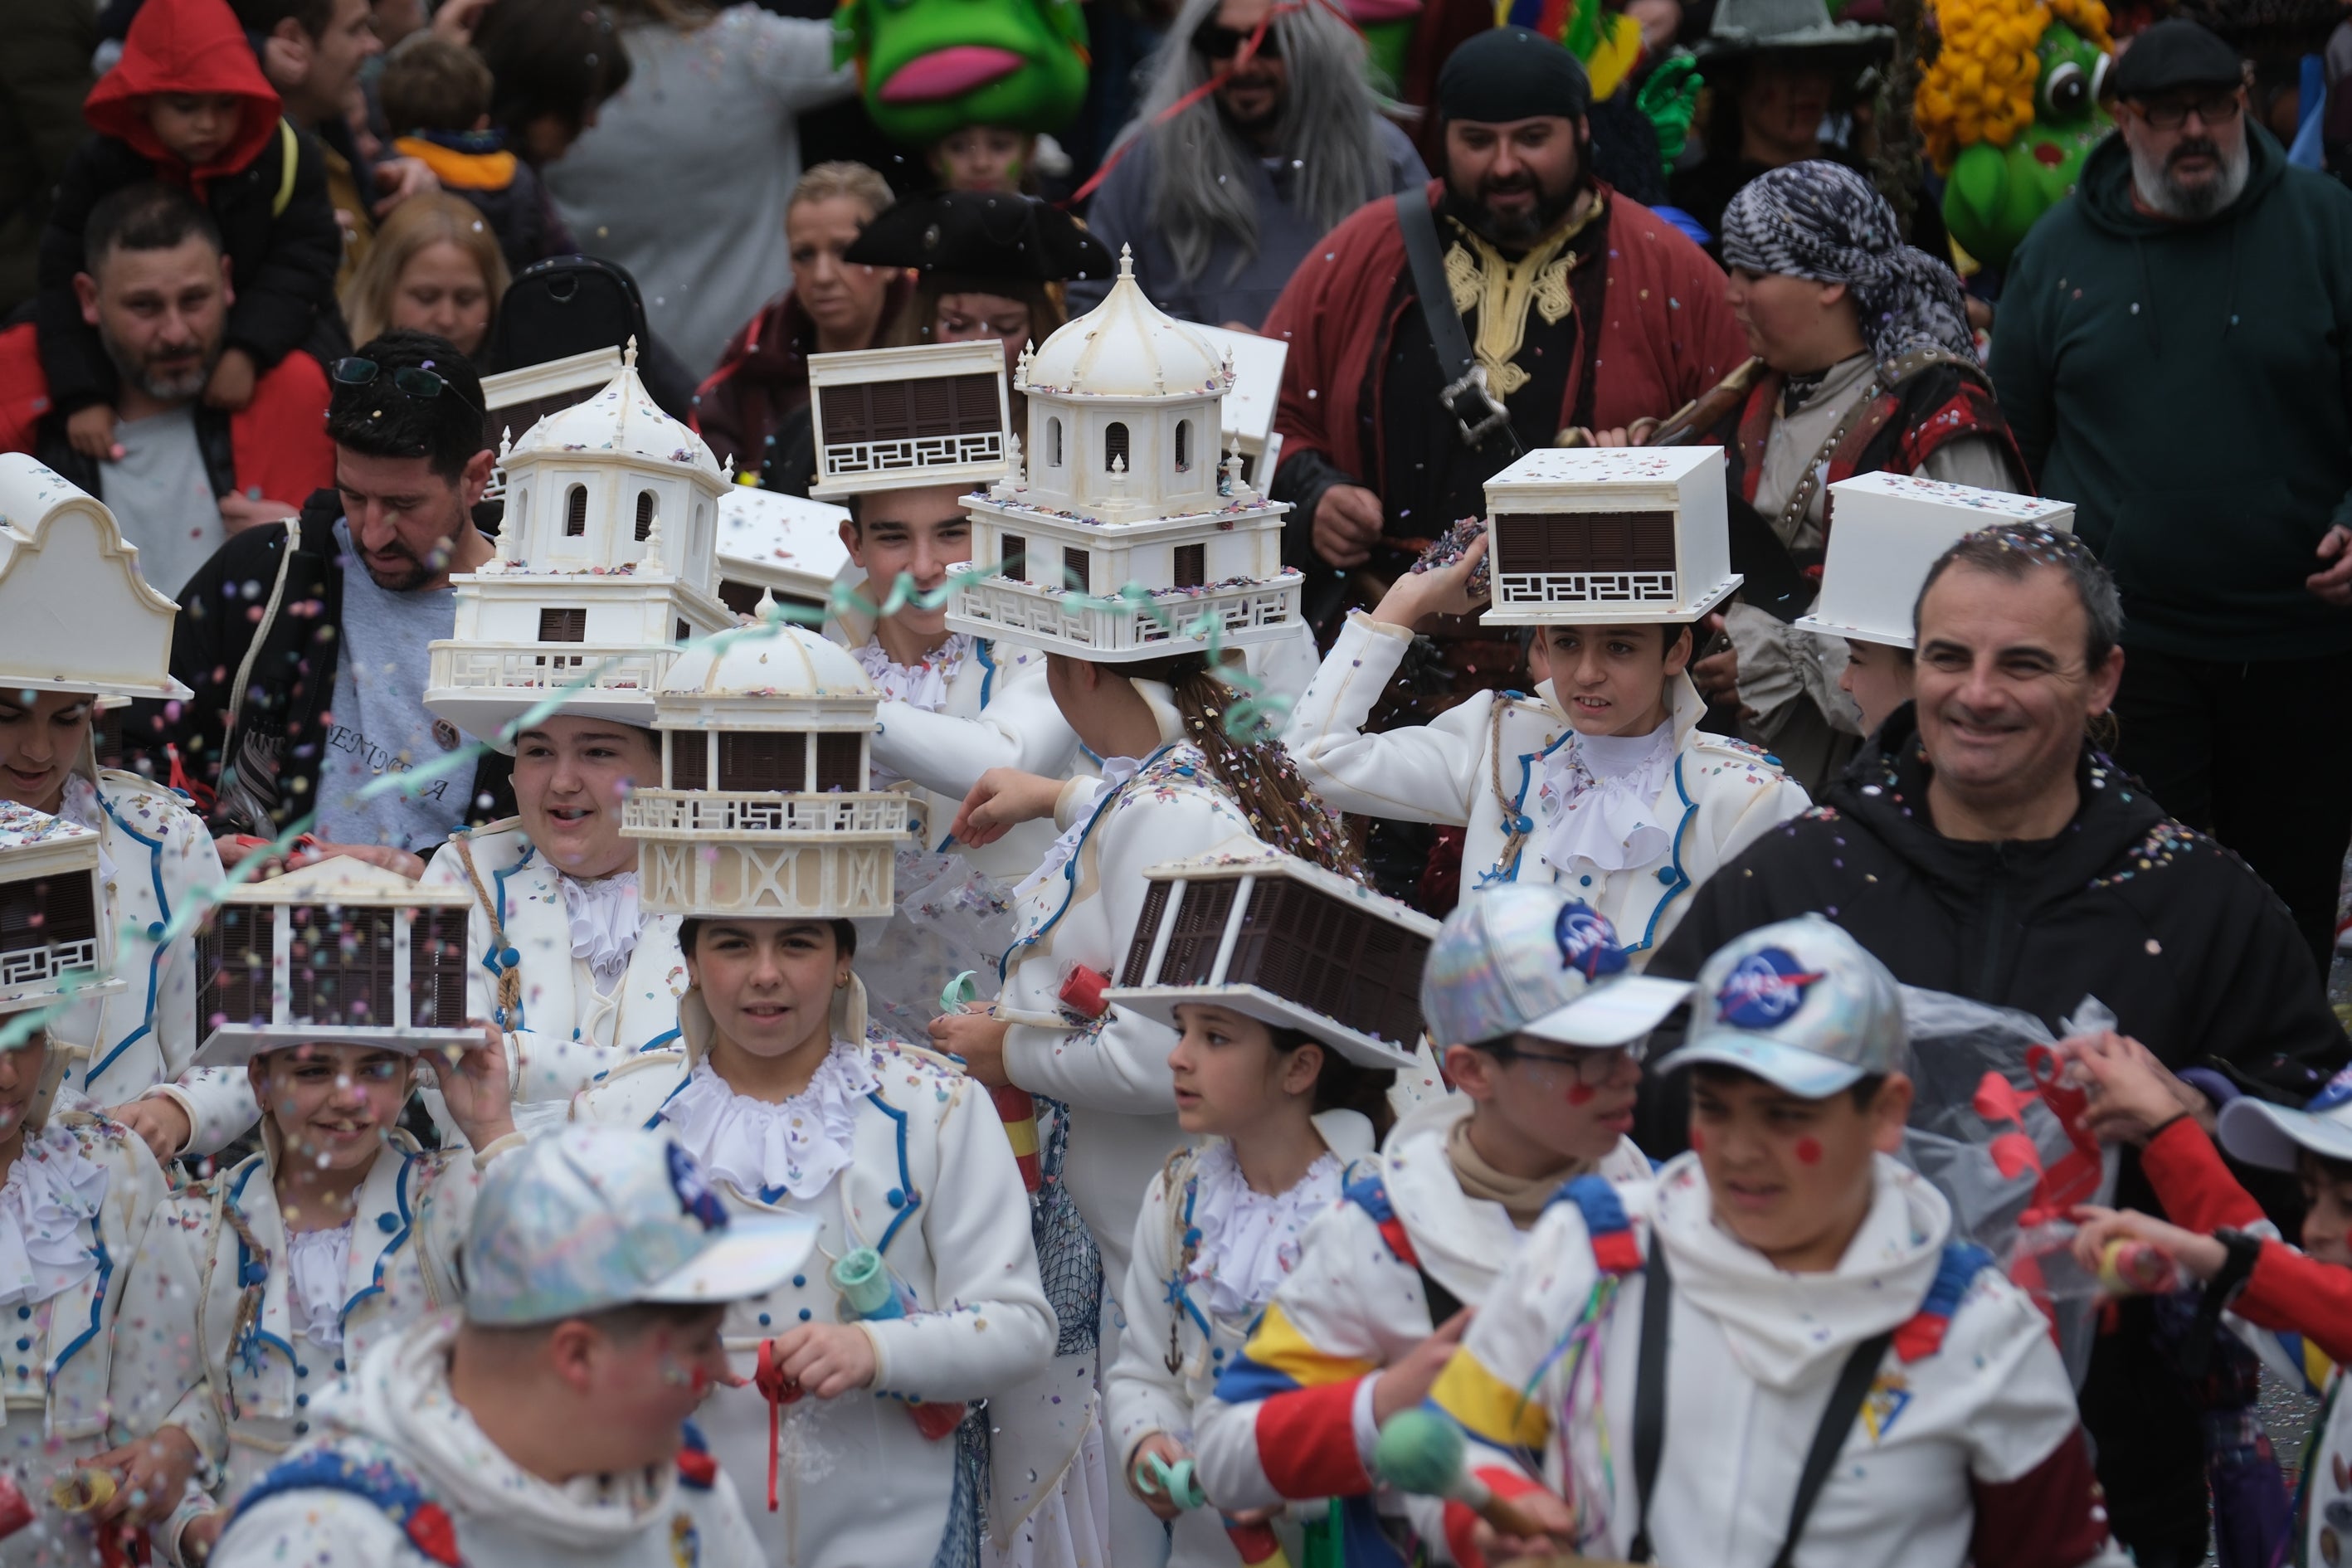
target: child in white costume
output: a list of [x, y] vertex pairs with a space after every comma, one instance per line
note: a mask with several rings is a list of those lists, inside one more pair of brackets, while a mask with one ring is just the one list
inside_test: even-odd
[[425, 1152], [396, 1123], [416, 1079], [418, 1038], [338, 1041], [331, 1033], [311, 1043], [212, 1040], [203, 1055], [208, 1065], [234, 1068], [240, 1060], [264, 1111], [260, 1152], [185, 1191], [178, 1201], [205, 1260], [200, 1317], [210, 1394], [228, 1436], [228, 1464], [216, 1492], [190, 1509], [173, 1545], [184, 1562], [193, 1543], [212, 1544], [244, 1492], [311, 1432], [310, 1405], [374, 1347], [419, 1320], [462, 1302], [460, 1254], [468, 1230], [481, 1167], [505, 1147], [514, 1146], [502, 1049], [488, 1030], [475, 1045], [468, 1081], [485, 1085], [479, 1096], [461, 1098], [468, 1146]]
[[702, 1449], [688, 1420], [726, 1366], [716, 1331], [724, 1304], [804, 1266], [811, 1239], [804, 1226], [728, 1219], [690, 1158], [667, 1139], [622, 1129], [569, 1128], [499, 1159], [484, 1179], [467, 1246], [464, 1312], [432, 1315], [375, 1347], [312, 1409], [317, 1433], [249, 1491], [212, 1559], [218, 1568], [765, 1568], [734, 1486]]
[[1465, 826], [1464, 889], [1537, 879], [1554, 882], [1608, 918], [1641, 963], [1676, 922], [1691, 890], [1771, 826], [1808, 808], [1808, 796], [1756, 748], [1696, 729], [1705, 706], [1685, 671], [1692, 654], [1688, 626], [1648, 622], [1628, 608], [1611, 625], [1562, 621], [1536, 627], [1536, 696], [1480, 692], [1428, 724], [1370, 734], [1362, 730], [1425, 616], [1470, 611], [1469, 575], [1486, 552], [1483, 538], [1454, 564], [1400, 577], [1373, 611], [1354, 613], [1292, 712], [1284, 736], [1307, 780], [1343, 811]]
[[[1559, 1541], [1587, 1555], [1760, 1568], [1777, 1559], [1819, 1565], [2119, 1565], [2068, 1379], [2040, 1310], [1975, 1247], [1954, 1239], [1949, 1206], [1928, 1183], [1894, 1160], [1910, 1103], [1900, 989], [1849, 935], [1816, 914], [1758, 929], [1710, 957], [1696, 981], [1691, 1033], [1659, 1069], [1693, 1071], [1692, 1149], [1647, 1182], [1567, 1188], [1490, 1296], [1436, 1384], [1433, 1402], [1480, 1440], [1478, 1472]], [[1477, 1562], [1496, 1542], [1492, 1528], [1451, 1503], [1445, 1533], [1457, 1560]], [[1519, 1476], [1506, 1452], [1541, 1455], [1541, 1485]]]
[[[1182, 1131], [1205, 1142], [1173, 1154], [1146, 1195], [1121, 1295], [1125, 1328], [1104, 1388], [1109, 1428], [1126, 1484], [1171, 1528], [1171, 1568], [1218, 1568], [1243, 1561], [1211, 1498], [1186, 1497], [1179, 1478], [1191, 1470], [1195, 1414], [1299, 1258], [1305, 1230], [1339, 1200], [1349, 1175], [1391, 1121], [1387, 1093], [1422, 1026], [1409, 995], [1394, 1009], [1360, 983], [1336, 994], [1325, 974], [1277, 962], [1192, 985], [1192, 973], [1142, 976], [1143, 986], [1113, 993], [1119, 1005], [1167, 1016], [1183, 1031], [1170, 1058]], [[1386, 953], [1410, 952], [1415, 970], [1434, 923], [1297, 861], [1242, 839], [1234, 855], [1160, 868], [1161, 878], [1190, 878], [1179, 902], [1249, 874], [1244, 902], [1273, 898], [1301, 902], [1272, 940], [1296, 944], [1302, 928], [1317, 935], [1316, 951], [1332, 954], [1368, 936]], [[1366, 926], [1385, 925], [1393, 935], [1322, 931], [1337, 908]], [[1295, 1522], [1281, 1531], [1294, 1562], [1304, 1552]], [[1368, 1030], [1375, 1008], [1392, 1014], [1377, 1024], [1391, 1039]]]
[[1626, 1136], [1641, 1070], [1634, 1058], [1645, 1035], [1686, 994], [1687, 985], [1635, 975], [1607, 922], [1553, 887], [1506, 886], [1465, 900], [1440, 927], [1421, 979], [1421, 1009], [1459, 1091], [1419, 1107], [1397, 1124], [1378, 1158], [1353, 1173], [1343, 1200], [1310, 1228], [1304, 1253], [1198, 1415], [1199, 1472], [1209, 1493], [1234, 1510], [1323, 1497], [1340, 1499], [1351, 1563], [1403, 1563], [1404, 1502], [1374, 1488], [1370, 1454], [1379, 1415], [1420, 1404], [1464, 1321], [1463, 1308], [1480, 1308], [1554, 1192], [1580, 1174], [1618, 1182], [1645, 1177], [1649, 1163]]
[[0, 455], [0, 799], [71, 820], [100, 835], [108, 907], [99, 915], [114, 933], [121, 990], [73, 1002], [47, 1024], [59, 1051], [70, 1054], [63, 1087], [74, 1102], [108, 1107], [159, 1155], [213, 1152], [250, 1127], [255, 1112], [240, 1078], [190, 1070], [198, 1042], [194, 907], [224, 874], [211, 832], [184, 796], [133, 773], [97, 767], [92, 727], [98, 708], [134, 699], [185, 700], [191, 693], [168, 672], [170, 635], [178, 606], [143, 583], [108, 510], [27, 457]]

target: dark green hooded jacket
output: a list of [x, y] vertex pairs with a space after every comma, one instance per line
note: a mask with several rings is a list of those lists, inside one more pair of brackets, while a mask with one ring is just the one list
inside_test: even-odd
[[2076, 529], [2115, 574], [2125, 602], [2125, 645], [2180, 657], [2232, 661], [2305, 658], [2352, 649], [2352, 609], [2326, 605], [2304, 587], [2330, 524], [2352, 521], [2352, 193], [2325, 174], [2288, 166], [2275, 140], [2249, 124], [2250, 180], [2237, 202], [2211, 220], [2173, 223], [2136, 210], [2124, 138], [2113, 135], [2088, 155], [2077, 192], [2043, 216], [2021, 247], [2000, 299], [1990, 364], [2000, 405], [2042, 495], [2076, 503]]

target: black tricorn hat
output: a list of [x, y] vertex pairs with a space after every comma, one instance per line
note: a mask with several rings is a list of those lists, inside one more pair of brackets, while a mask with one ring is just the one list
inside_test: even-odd
[[972, 280], [1029, 283], [1114, 276], [1117, 265], [1106, 247], [1059, 208], [1019, 195], [973, 192], [939, 192], [901, 201], [875, 217], [844, 256], [845, 261], [869, 265], [905, 267]]

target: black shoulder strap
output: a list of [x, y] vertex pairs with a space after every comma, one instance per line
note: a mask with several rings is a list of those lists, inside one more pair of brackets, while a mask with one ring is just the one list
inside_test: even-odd
[[1433, 1330], [1442, 1326], [1462, 1310], [1464, 1303], [1423, 1266], [1415, 1265], [1420, 1279]]
[[1475, 448], [1499, 434], [1514, 459], [1521, 451], [1506, 406], [1488, 391], [1446, 279], [1435, 216], [1424, 187], [1416, 186], [1398, 194], [1394, 201], [1414, 287], [1443, 375], [1448, 379], [1439, 399], [1456, 420], [1465, 444]]
[[1654, 1561], [1648, 1525], [1650, 1500], [1655, 1486], [1663, 1453], [1672, 1284], [1663, 1246], [1654, 1230], [1644, 1265], [1645, 1288], [1636, 1376], [1633, 1426], [1633, 1457], [1636, 1489], [1636, 1530], [1629, 1553], [1632, 1562], [1644, 1563]]
[[1772, 1568], [1791, 1568], [1794, 1552], [1814, 1503], [1863, 1405], [1894, 1337], [1890, 1330], [1857, 1345], [1843, 1367], [1813, 1437], [1799, 1481], [1782, 1545], [1773, 1560]]

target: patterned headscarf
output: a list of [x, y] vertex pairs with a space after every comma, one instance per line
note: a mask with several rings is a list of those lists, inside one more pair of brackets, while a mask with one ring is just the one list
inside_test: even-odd
[[1925, 252], [1903, 243], [1893, 208], [1861, 175], [1835, 163], [1815, 160], [1783, 166], [1762, 174], [1739, 190], [1724, 212], [1720, 237], [1724, 267], [1757, 273], [1778, 273], [1849, 286], [1858, 308], [1861, 328], [1875, 358], [1883, 364], [1919, 346], [1935, 346], [1972, 361], [1976, 352], [1953, 270]]

